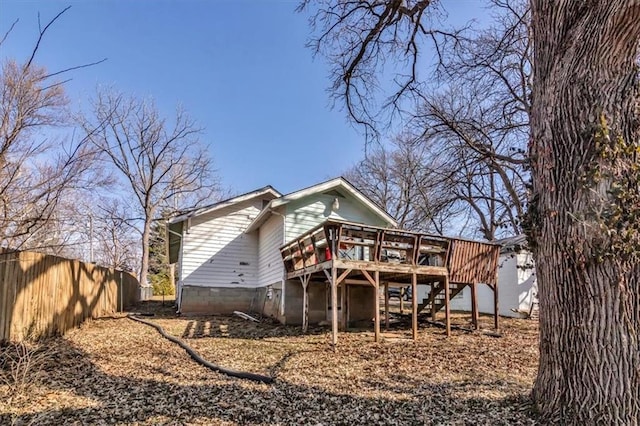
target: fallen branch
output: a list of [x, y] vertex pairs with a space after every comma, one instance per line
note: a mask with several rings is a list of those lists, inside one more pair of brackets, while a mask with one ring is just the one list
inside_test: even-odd
[[234, 311], [233, 314], [244, 319], [249, 320], [255, 322], [259, 322], [259, 320], [243, 312], [239, 311]]
[[237, 371], [218, 366], [202, 358], [196, 351], [181, 340], [165, 332], [162, 327], [152, 322], [144, 320], [133, 315], [128, 315], [127, 317], [132, 320], [148, 325], [156, 329], [162, 336], [183, 348], [196, 362], [214, 371], [233, 377], [255, 381], [269, 384], [273, 383], [274, 379], [273, 377], [246, 372]]

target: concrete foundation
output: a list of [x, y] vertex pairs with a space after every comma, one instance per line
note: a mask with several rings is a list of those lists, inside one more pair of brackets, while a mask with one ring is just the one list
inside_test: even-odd
[[256, 288], [256, 306], [253, 307], [253, 311], [262, 313], [263, 317], [274, 318], [284, 323], [283, 318], [280, 314], [280, 307], [282, 294], [282, 290], [278, 288], [274, 288], [271, 286]]
[[[359, 323], [367, 323], [375, 316], [375, 292], [373, 286], [364, 286], [348, 285], [347, 290], [347, 301], [346, 306], [349, 325], [359, 325]], [[317, 324], [321, 322], [331, 320], [330, 287], [325, 282], [310, 282], [308, 287], [309, 307], [309, 324]], [[303, 312], [303, 289], [300, 280], [290, 280], [285, 283], [286, 287], [285, 296], [285, 309], [286, 323], [290, 325], [301, 325]], [[338, 288], [338, 315], [341, 316], [340, 298], [341, 292]]]
[[284, 322], [284, 318], [280, 313], [280, 307], [282, 290], [270, 286], [257, 288], [240, 288], [218, 287], [214, 288], [206, 287], [184, 286], [182, 290], [182, 297], [180, 311], [186, 315], [195, 315], [232, 314], [235, 310], [251, 314], [258, 314]]
[[[282, 290], [271, 286], [256, 288], [219, 287], [215, 288], [190, 286], [183, 286], [180, 312], [186, 315], [232, 314], [234, 310], [249, 313], [259, 313], [266, 317], [273, 318], [290, 325], [301, 325], [303, 313], [303, 289], [300, 280], [290, 280], [285, 282], [284, 316], [280, 314], [280, 307], [282, 295]], [[348, 285], [347, 290], [347, 300], [346, 307], [349, 326], [368, 324], [375, 314], [374, 300], [375, 292], [372, 286]], [[315, 324], [331, 320], [330, 287], [324, 282], [310, 282], [308, 286], [309, 314], [309, 324]], [[338, 315], [342, 314], [339, 302]], [[340, 288], [338, 293], [339, 299], [341, 294]]]
[[[303, 288], [300, 280], [290, 280], [285, 283], [286, 288], [285, 293], [285, 312], [286, 324], [293, 325], [301, 325], [303, 312]], [[310, 282], [308, 285], [309, 309], [309, 324], [316, 324], [327, 319], [327, 285], [323, 282]]]
[[350, 326], [363, 325], [370, 325], [375, 315], [375, 300], [376, 294], [373, 286], [351, 285], [347, 287], [348, 303], [348, 322]]
[[212, 288], [206, 287], [184, 286], [182, 289], [182, 296], [180, 310], [182, 314], [231, 314], [235, 311], [249, 312], [256, 295], [256, 288]]

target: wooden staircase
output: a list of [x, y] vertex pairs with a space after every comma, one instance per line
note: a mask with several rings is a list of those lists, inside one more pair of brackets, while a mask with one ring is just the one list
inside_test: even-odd
[[[445, 292], [444, 283], [440, 282], [434, 284], [433, 291], [430, 291], [426, 298], [418, 303], [418, 313], [426, 309], [429, 312], [439, 312], [445, 305]], [[466, 286], [466, 284], [453, 283], [449, 283], [450, 296], [450, 300], [460, 293]], [[435, 311], [431, 311], [432, 303], [435, 307]]]

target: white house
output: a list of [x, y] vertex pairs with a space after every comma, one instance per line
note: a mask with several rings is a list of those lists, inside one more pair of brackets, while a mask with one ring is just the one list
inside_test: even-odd
[[[502, 246], [498, 265], [499, 309], [499, 314], [503, 316], [516, 317], [527, 317], [537, 309], [537, 283], [533, 255], [527, 248], [525, 235], [520, 235], [498, 241]], [[493, 313], [494, 307], [494, 299], [493, 292], [487, 286], [478, 286], [478, 307], [480, 312], [487, 313]], [[458, 310], [468, 310], [471, 305], [471, 294], [469, 288], [465, 288], [462, 292], [452, 299], [451, 309]]]
[[[337, 178], [285, 195], [268, 186], [171, 219], [167, 225], [170, 261], [177, 264], [178, 275], [177, 288], [178, 310], [184, 313], [229, 313], [235, 310], [261, 312], [288, 323], [298, 323], [301, 318], [301, 294], [296, 293], [300, 283], [287, 284], [286, 273], [280, 252], [281, 246], [329, 219], [334, 219], [367, 224], [374, 226], [395, 228], [397, 224], [393, 218], [343, 178]], [[327, 296], [318, 293], [311, 302], [310, 310], [317, 313], [316, 318], [326, 318]], [[375, 297], [372, 289], [354, 293], [348, 297], [368, 299]], [[364, 309], [361, 316], [371, 318], [372, 313]]]

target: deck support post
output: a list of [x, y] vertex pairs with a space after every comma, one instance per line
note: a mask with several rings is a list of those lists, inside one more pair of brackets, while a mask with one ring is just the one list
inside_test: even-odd
[[471, 302], [472, 322], [475, 330], [479, 330], [479, 313], [478, 308], [477, 287], [476, 283], [470, 283], [471, 291]]
[[389, 286], [388, 282], [384, 282], [384, 297], [385, 319], [385, 330], [389, 330], [389, 323], [390, 319], [389, 314]]
[[338, 311], [337, 288], [337, 271], [335, 263], [335, 259], [337, 256], [336, 232], [335, 228], [331, 230], [331, 250], [332, 255], [331, 270], [331, 295], [332, 317], [332, 343], [334, 351], [337, 349], [338, 329]]
[[431, 305], [431, 320], [435, 322], [436, 320], [436, 309], [435, 304], [436, 300], [436, 296], [435, 292], [436, 288], [436, 281], [431, 281], [431, 291], [430, 295]]
[[444, 279], [445, 301], [445, 313], [446, 335], [449, 337], [451, 334], [451, 329], [450, 306], [450, 295], [449, 278], [447, 274]]
[[333, 265], [331, 269], [331, 277], [332, 275], [331, 284], [331, 295], [332, 317], [332, 344], [335, 350], [337, 344], [338, 332], [338, 310], [337, 283], [336, 285], [337, 278], [337, 274], [336, 269]]
[[418, 327], [418, 306], [417, 299], [418, 301], [417, 292], [417, 275], [414, 271], [412, 274], [412, 336], [414, 341], [418, 340], [417, 339]]
[[340, 330], [345, 331], [347, 328], [347, 300], [346, 302], [347, 295], [347, 291], [346, 282], [343, 280], [340, 284], [340, 290], [341, 294], [340, 301]]
[[303, 291], [303, 314], [302, 329], [303, 333], [306, 333], [308, 328], [308, 309], [309, 305], [308, 290], [308, 286], [310, 278], [310, 275], [306, 275], [300, 278], [302, 283]]
[[375, 305], [374, 328], [375, 342], [380, 342], [380, 306], [379, 289], [380, 285], [379, 280], [379, 271], [374, 271], [374, 279], [375, 283], [374, 286], [375, 298], [374, 296]]

